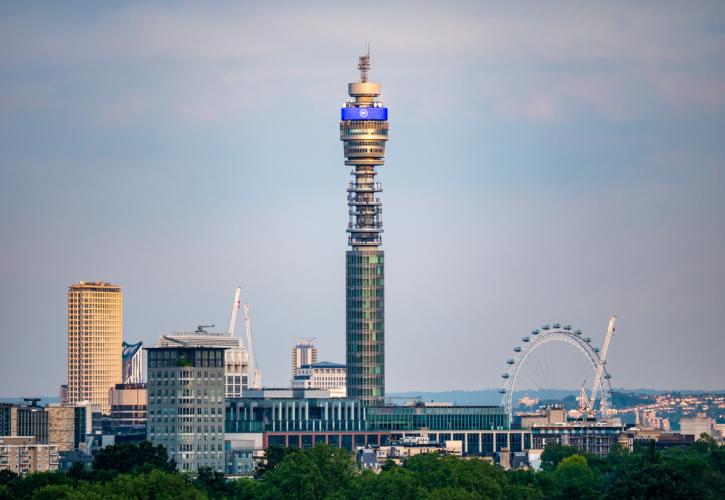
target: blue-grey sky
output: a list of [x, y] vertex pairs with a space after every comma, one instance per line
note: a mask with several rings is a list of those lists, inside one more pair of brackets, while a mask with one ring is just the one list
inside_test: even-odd
[[[362, 16], [358, 6], [329, 2], [263, 3], [3, 2], [0, 16], [0, 395], [53, 394], [65, 379], [66, 286], [79, 280], [109, 280], [124, 287], [124, 339], [154, 343], [161, 333], [228, 321], [234, 286], [243, 285], [243, 300], [250, 302], [257, 353], [266, 385], [286, 385], [293, 336], [317, 336], [321, 359], [344, 361], [344, 264], [348, 168], [344, 166], [338, 128], [339, 110], [366, 39], [372, 43], [372, 80], [381, 82], [392, 121], [387, 163], [380, 169], [385, 209], [387, 390], [474, 389], [497, 386], [513, 346], [533, 328], [547, 322], [572, 323], [600, 342], [610, 313], [620, 316], [608, 363], [616, 387], [725, 389], [725, 5], [721, 2], [527, 2], [378, 3]], [[556, 354], [555, 365], [569, 367], [569, 357]]]

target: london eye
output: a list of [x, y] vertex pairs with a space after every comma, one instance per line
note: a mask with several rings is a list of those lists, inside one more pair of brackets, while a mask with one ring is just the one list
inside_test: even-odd
[[[616, 317], [611, 316], [608, 329], [601, 349], [592, 345], [592, 339], [570, 325], [562, 325], [558, 323], [544, 325], [531, 331], [530, 335], [522, 337], [521, 343], [513, 348], [513, 356], [506, 360], [506, 371], [501, 375], [505, 385], [498, 391], [502, 394], [501, 404], [512, 418], [514, 392], [519, 392], [522, 375], [527, 369], [542, 365], [542, 360], [536, 358], [544, 358], [543, 366], [547, 364], [544, 354], [550, 348], [545, 346], [561, 345], [569, 347], [560, 351], [561, 355], [575, 355], [581, 368], [577, 373], [571, 372], [566, 375], [569, 380], [581, 384], [578, 398], [581, 413], [592, 415], [596, 413], [605, 416], [611, 412], [611, 376], [606, 369], [606, 356], [610, 341], [613, 334]], [[590, 374], [589, 380], [593, 380], [590, 394], [585, 388], [586, 380], [576, 378], [582, 376], [582, 371]], [[559, 357], [548, 365], [568, 366], [572, 363], [565, 363]], [[532, 374], [539, 384], [546, 383], [540, 371]], [[548, 387], [549, 390], [557, 387]]]

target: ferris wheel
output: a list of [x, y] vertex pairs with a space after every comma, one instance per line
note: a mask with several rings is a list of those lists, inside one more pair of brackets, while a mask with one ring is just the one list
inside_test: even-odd
[[[592, 339], [583, 335], [581, 330], [575, 329], [570, 325], [563, 326], [558, 323], [551, 325], [547, 324], [538, 329], [532, 330], [531, 335], [523, 337], [521, 345], [514, 347], [514, 357], [507, 359], [507, 370], [501, 375], [506, 384], [499, 391], [502, 395], [501, 403], [510, 418], [512, 417], [513, 399], [517, 379], [523, 366], [535, 351], [539, 350], [542, 346], [552, 342], [564, 343], [574, 347], [581, 355], [594, 374], [594, 382], [589, 395], [582, 382], [578, 399], [580, 412], [592, 415], [596, 412], [604, 416], [611, 414], [611, 387], [610, 382], [611, 376], [606, 369], [606, 357], [610, 341], [614, 332], [616, 316], [611, 316], [602, 348], [592, 346]], [[595, 404], [598, 396], [599, 404], [595, 411]]]

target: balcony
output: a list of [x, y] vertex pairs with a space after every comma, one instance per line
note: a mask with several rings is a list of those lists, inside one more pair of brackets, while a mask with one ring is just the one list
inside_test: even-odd
[[376, 182], [363, 184], [351, 182], [348, 185], [347, 191], [350, 193], [373, 192], [382, 192], [382, 186], [380, 182]]

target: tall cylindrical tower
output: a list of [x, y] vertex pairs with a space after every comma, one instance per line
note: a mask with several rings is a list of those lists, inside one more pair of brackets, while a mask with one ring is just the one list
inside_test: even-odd
[[345, 165], [352, 167], [352, 179], [348, 186], [349, 223], [347, 231], [349, 248], [346, 253], [346, 337], [347, 397], [361, 399], [365, 404], [376, 405], [383, 404], [385, 392], [384, 307], [384, 253], [381, 248], [382, 218], [382, 206], [379, 194], [382, 190], [380, 183], [376, 181], [376, 166], [384, 164], [385, 144], [388, 139], [388, 115], [380, 97], [380, 84], [367, 82], [367, 73], [370, 67], [369, 51], [359, 59], [360, 82], [348, 84], [349, 97], [341, 112], [340, 137], [344, 144]]

